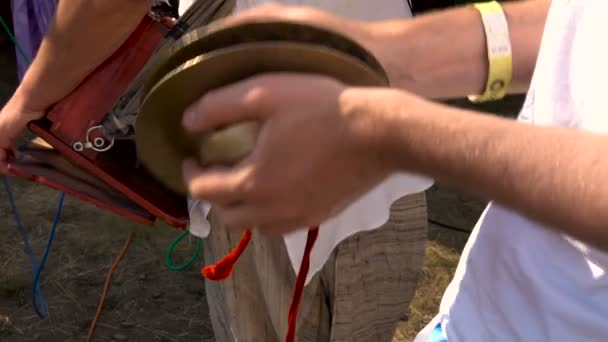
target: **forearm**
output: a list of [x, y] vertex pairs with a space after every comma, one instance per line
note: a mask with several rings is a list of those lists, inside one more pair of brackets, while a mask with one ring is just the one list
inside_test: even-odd
[[556, 227], [563, 232], [608, 250], [608, 212], [604, 206], [608, 201], [608, 183], [605, 177], [608, 173], [608, 159], [604, 156], [608, 148], [608, 137], [564, 128], [536, 126], [418, 100], [414, 109], [410, 108], [401, 113], [399, 124], [392, 124], [390, 143], [393, 157], [401, 155], [408, 156], [399, 167], [405, 170], [414, 167], [417, 171], [431, 175], [437, 180], [496, 201], [546, 225]]
[[85, 77], [120, 47], [141, 21], [150, 7], [150, 0], [60, 0], [58, 5], [56, 14], [33, 62], [16, 92], [13, 101], [24, 101], [27, 107], [43, 110], [60, 100], [76, 88]]
[[[394, 85], [426, 97], [435, 98], [453, 98], [482, 93], [487, 79], [488, 60], [484, 29], [479, 12], [471, 6], [422, 15], [411, 20], [381, 23], [377, 28], [386, 43], [385, 50], [390, 52], [381, 56]], [[513, 79], [511, 92], [524, 92], [528, 87], [537, 57], [546, 18], [551, 0], [528, 0], [502, 4], [509, 26], [513, 57]]]

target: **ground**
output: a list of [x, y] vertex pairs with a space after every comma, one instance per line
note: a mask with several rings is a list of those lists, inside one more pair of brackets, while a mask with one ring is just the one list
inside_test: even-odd
[[[97, 328], [95, 341], [119, 340], [123, 337], [133, 341], [200, 341], [202, 336], [213, 342], [205, 300], [203, 282], [197, 271], [201, 264], [184, 273], [174, 273], [164, 267], [164, 253], [170, 242], [178, 233], [171, 228], [139, 226], [71, 198], [66, 198], [64, 212], [42, 280], [42, 286], [49, 308], [49, 319], [41, 321], [35, 314], [31, 305], [32, 272], [5, 196], [0, 198], [0, 270], [0, 335], [0, 341], [83, 341], [94, 313], [108, 269], [132, 229], [136, 232], [132, 245], [116, 271], [104, 310]], [[39, 261], [46, 243], [58, 196], [56, 192], [43, 187], [12, 180], [18, 206]], [[189, 246], [187, 239], [183, 246]]]
[[[164, 266], [164, 255], [167, 247], [179, 232], [162, 225], [154, 227], [140, 226], [68, 197], [50, 256], [42, 277], [42, 286], [50, 314], [47, 320], [39, 320], [30, 303], [32, 275], [6, 196], [3, 192], [0, 198], [0, 292], [0, 341], [83, 341], [94, 314], [108, 268], [119, 252], [131, 229], [136, 232], [132, 245], [116, 271], [104, 310], [97, 327], [95, 341], [201, 341], [201, 335], [213, 341], [205, 300], [203, 282], [199, 273], [201, 262], [184, 273], [174, 273]], [[401, 325], [394, 341], [411, 341], [412, 335], [430, 319], [437, 308], [441, 295], [451, 276], [459, 254], [437, 242], [430, 242], [427, 249], [426, 263], [422, 279], [407, 322]], [[18, 206], [38, 261], [46, 244], [58, 197], [56, 192], [44, 187], [11, 179]], [[177, 251], [178, 256], [188, 257], [194, 248], [194, 241], [185, 241], [184, 247]]]

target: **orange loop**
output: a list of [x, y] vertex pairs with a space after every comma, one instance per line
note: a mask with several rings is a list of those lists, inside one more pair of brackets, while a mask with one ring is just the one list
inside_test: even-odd
[[207, 266], [203, 268], [202, 272], [203, 276], [210, 280], [218, 281], [227, 279], [230, 275], [238, 259], [246, 249], [251, 239], [252, 235], [251, 230], [246, 230], [243, 234], [240, 241], [236, 248], [225, 257], [216, 264]]
[[[305, 282], [310, 266], [310, 256], [314, 245], [318, 236], [319, 230], [319, 226], [310, 228], [308, 234], [304, 254], [300, 269], [297, 276], [293, 294], [289, 310], [288, 323], [288, 328], [285, 340], [287, 342], [295, 342], [297, 323], [297, 317], [302, 299], [303, 295]], [[216, 264], [204, 267], [201, 273], [208, 279], [217, 281], [227, 279], [230, 275], [237, 261], [247, 247], [252, 237], [252, 230], [246, 230], [242, 236], [236, 248]]]

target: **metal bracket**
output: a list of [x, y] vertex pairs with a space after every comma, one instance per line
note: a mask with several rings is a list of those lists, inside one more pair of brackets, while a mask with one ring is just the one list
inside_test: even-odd
[[108, 141], [101, 137], [95, 137], [91, 142], [91, 133], [97, 130], [101, 130], [102, 126], [100, 125], [90, 127], [87, 131], [84, 142], [78, 141], [73, 144], [73, 149], [78, 152], [82, 152], [86, 149], [91, 149], [97, 152], [105, 152], [111, 149], [114, 145], [115, 139], [113, 138]]

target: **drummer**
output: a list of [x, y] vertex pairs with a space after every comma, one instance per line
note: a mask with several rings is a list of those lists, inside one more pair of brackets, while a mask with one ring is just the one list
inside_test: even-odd
[[[398, 320], [406, 316], [420, 271], [426, 237], [426, 205], [423, 190], [431, 184], [430, 180], [404, 175], [389, 180], [330, 222], [322, 224], [319, 240], [312, 254], [310, 272], [299, 317], [297, 341], [391, 341]], [[47, 109], [68, 94], [130, 35], [150, 6], [149, 0], [91, 0], [87, 1], [63, 0], [58, 3], [57, 14], [37, 54], [19, 87], [0, 114], [0, 172], [7, 172], [5, 149], [9, 149], [30, 120], [41, 118]], [[286, 330], [289, 304], [305, 241], [305, 232], [278, 237], [257, 235], [239, 262], [230, 279], [224, 282], [207, 282], [207, 297], [217, 341], [282, 341]], [[226, 230], [214, 211], [199, 201], [190, 201], [191, 232], [206, 238], [204, 256], [206, 264], [215, 262], [231, 250], [239, 240], [240, 235]], [[344, 16], [368, 21], [412, 16], [405, 0], [355, 0], [299, 1], [282, 1], [288, 4], [308, 4]], [[268, 1], [258, 0], [236, 0], [235, 13]], [[180, 12], [188, 7], [188, 1], [181, 1]]]

